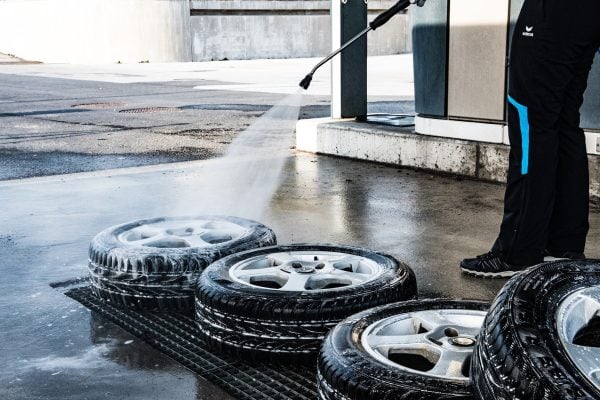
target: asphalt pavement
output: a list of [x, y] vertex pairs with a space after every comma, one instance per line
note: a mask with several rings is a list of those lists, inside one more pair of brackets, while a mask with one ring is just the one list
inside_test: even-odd
[[[287, 95], [299, 89], [297, 83], [317, 60], [312, 59], [290, 60], [260, 60], [194, 63], [111, 65], [89, 65], [32, 64], [5, 56], [0, 61], [0, 161], [0, 180], [207, 159], [222, 155], [234, 137]], [[375, 57], [371, 62], [372, 81], [370, 110], [376, 112], [413, 112], [410, 56]], [[324, 117], [330, 115], [328, 70], [324, 69], [317, 77], [305, 96], [300, 118]], [[403, 66], [404, 73], [394, 76], [394, 63]], [[393, 82], [386, 85], [386, 77]]]

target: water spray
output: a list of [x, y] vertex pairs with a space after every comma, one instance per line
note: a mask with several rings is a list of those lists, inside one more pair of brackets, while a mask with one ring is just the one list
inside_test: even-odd
[[409, 7], [411, 4], [415, 4], [421, 7], [424, 5], [426, 0], [400, 0], [392, 7], [376, 17], [372, 22], [370, 22], [368, 27], [352, 38], [341, 47], [330, 54], [321, 61], [312, 69], [310, 73], [305, 76], [300, 83], [299, 86], [306, 90], [307, 90], [311, 83], [314, 74], [319, 68], [345, 49], [372, 30], [375, 30], [389, 21], [393, 16]]

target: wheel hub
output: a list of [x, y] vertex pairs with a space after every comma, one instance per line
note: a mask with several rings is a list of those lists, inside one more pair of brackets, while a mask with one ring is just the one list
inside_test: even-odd
[[330, 273], [333, 268], [326, 268], [326, 264], [321, 262], [317, 261], [315, 262], [293, 262], [282, 265], [279, 269], [284, 272], [287, 273], [312, 274], [325, 273]]
[[475, 339], [470, 337], [466, 337], [462, 336], [463, 337], [455, 337], [450, 339], [450, 343], [455, 346], [460, 347], [474, 347], [476, 343]]
[[268, 289], [300, 292], [305, 291], [328, 290], [336, 288], [359, 285], [374, 279], [382, 273], [381, 268], [373, 261], [364, 257], [343, 253], [323, 251], [295, 251], [261, 255], [241, 262], [231, 267], [229, 274], [233, 280], [243, 284], [257, 286]]
[[466, 309], [441, 310], [425, 310], [402, 314], [386, 318], [372, 323], [362, 334], [361, 341], [367, 353], [379, 361], [391, 367], [400, 369], [426, 376], [462, 381], [468, 381], [465, 364], [471, 355], [486, 312]]

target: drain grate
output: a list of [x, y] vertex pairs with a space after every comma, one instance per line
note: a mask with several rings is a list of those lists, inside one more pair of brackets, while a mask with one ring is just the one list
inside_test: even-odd
[[78, 104], [72, 105], [72, 108], [81, 109], [115, 109], [124, 106], [124, 103], [116, 102], [101, 102], [97, 103], [90, 103]]
[[[193, 318], [179, 314], [144, 313], [134, 310], [117, 308], [102, 301], [93, 295], [89, 285], [68, 290], [65, 294], [83, 305], [92, 311], [113, 322], [206, 379], [219, 386], [238, 399], [275, 400], [291, 399], [300, 400], [314, 400], [317, 396], [315, 371], [309, 366], [286, 366], [267, 364], [251, 364], [229, 357], [214, 354], [206, 350], [199, 338], [199, 333]], [[65, 285], [55, 284], [57, 288]], [[80, 283], [76, 279], [73, 283]]]
[[180, 112], [181, 110], [180, 108], [176, 107], [147, 107], [143, 108], [127, 109], [119, 111], [119, 113], [126, 113], [131, 114], [146, 113], [169, 112]]

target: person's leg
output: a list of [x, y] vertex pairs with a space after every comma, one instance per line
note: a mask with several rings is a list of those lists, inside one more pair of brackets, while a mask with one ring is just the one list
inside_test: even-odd
[[559, 152], [559, 122], [567, 90], [575, 75], [575, 70], [583, 53], [571, 40], [579, 40], [575, 30], [584, 36], [590, 34], [587, 27], [579, 26], [582, 8], [587, 8], [584, 12], [593, 12], [597, 7], [593, 0], [582, 0], [577, 8], [568, 3], [540, 0], [526, 0], [516, 26], [511, 50], [508, 119], [511, 145], [504, 215], [499, 235], [490, 253], [480, 258], [463, 260], [461, 266], [464, 272], [479, 276], [501, 277], [509, 276], [527, 266], [543, 261], [543, 252], [548, 239], [549, 224], [554, 208]]
[[580, 109], [583, 103], [589, 73], [595, 56], [600, 46], [600, 25], [597, 21], [597, 17], [600, 13], [600, 2], [591, 3], [587, 0], [586, 7], [581, 12], [578, 18], [578, 24], [582, 29], [570, 32], [574, 37], [571, 51], [582, 54], [574, 68], [574, 76], [567, 89], [563, 107], [559, 121], [559, 161], [557, 173], [557, 190], [555, 204], [550, 226], [547, 249], [551, 255], [558, 257], [566, 255], [576, 255], [583, 257], [586, 238], [589, 227], [588, 219], [589, 209], [589, 174], [584, 131], [580, 128]]
[[[517, 23], [513, 40], [509, 72], [509, 95], [508, 118], [511, 152], [505, 201], [505, 210], [499, 236], [493, 248], [507, 263], [519, 266], [533, 265], [543, 260], [543, 252], [546, 242], [549, 220], [553, 208], [555, 192], [555, 178], [558, 159], [558, 122], [564, 94], [573, 72], [560, 60], [554, 57], [559, 43], [552, 31], [560, 28], [549, 24], [544, 0], [527, 0]], [[569, 17], [565, 16], [563, 20], [553, 25], [565, 23]]]
[[583, 97], [587, 84], [588, 77], [596, 50], [593, 46], [589, 44], [587, 53], [576, 68], [575, 75], [566, 92], [564, 104], [559, 121], [559, 153], [557, 173], [555, 203], [549, 229], [549, 235], [546, 248], [550, 254], [556, 257], [560, 257], [571, 254], [583, 254], [589, 225], [588, 221], [589, 207], [589, 179], [588, 162], [584, 130], [580, 128], [580, 109], [583, 103]]

